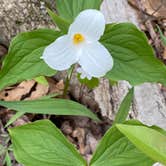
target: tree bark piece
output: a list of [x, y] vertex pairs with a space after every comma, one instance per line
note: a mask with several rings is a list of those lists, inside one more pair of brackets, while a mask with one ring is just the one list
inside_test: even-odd
[[[48, 16], [46, 13], [45, 7], [44, 6], [44, 2], [43, 2], [36, 0], [0, 0], [0, 23], [1, 21], [0, 28], [0, 42], [2, 42], [7, 45], [11, 39], [12, 38], [17, 34], [21, 32], [27, 31], [38, 28], [45, 27], [51, 27], [52, 25]], [[48, 23], [49, 21], [49, 25]]]
[[133, 110], [135, 113], [135, 118], [136, 118], [144, 123], [148, 125], [156, 125], [166, 129], [166, 104], [165, 97], [162, 92], [161, 90], [161, 86], [158, 84], [152, 84], [146, 83], [144, 84], [136, 87], [135, 90], [135, 97], [134, 106], [135, 106]]

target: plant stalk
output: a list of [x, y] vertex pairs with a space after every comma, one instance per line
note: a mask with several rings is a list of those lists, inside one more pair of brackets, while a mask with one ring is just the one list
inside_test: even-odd
[[74, 65], [72, 65], [70, 69], [68, 71], [65, 83], [65, 85], [63, 93], [63, 98], [65, 98], [67, 94], [68, 88], [70, 84], [70, 80], [71, 80], [74, 69]]

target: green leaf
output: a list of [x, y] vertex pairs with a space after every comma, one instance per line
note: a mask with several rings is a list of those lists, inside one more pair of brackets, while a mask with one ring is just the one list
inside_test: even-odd
[[45, 75], [50, 76], [56, 73], [57, 72], [48, 67], [48, 65], [41, 59], [39, 58], [41, 57], [45, 47], [51, 43], [57, 38], [61, 36], [61, 33], [50, 29], [41, 29], [39, 30], [35, 30], [30, 32], [22, 33], [15, 37], [12, 41], [10, 46], [8, 55], [6, 57], [3, 62], [3, 66], [1, 71], [0, 72], [0, 89], [2, 89], [7, 86], [20, 82], [24, 80], [31, 79], [36, 78], [34, 77]]
[[117, 114], [116, 116], [113, 124], [119, 123], [123, 123], [126, 119], [128, 115], [129, 109], [130, 111], [130, 106], [133, 98], [134, 92], [134, 88], [131, 88], [128, 93], [123, 100], [121, 104]]
[[143, 152], [148, 156], [150, 157], [155, 161], [160, 162], [164, 164], [166, 164], [166, 136], [160, 132], [153, 129], [145, 126], [141, 126], [121, 124], [117, 124], [116, 127], [139, 149]]
[[86, 79], [88, 78], [82, 79], [80, 78], [80, 74], [79, 73], [77, 77], [80, 83], [85, 85], [90, 89], [92, 89], [98, 86], [99, 84], [99, 79], [98, 78], [94, 78], [94, 77], [90, 80]]
[[[132, 120], [128, 120], [123, 123], [129, 125], [143, 126], [147, 127], [146, 125], [137, 120], [133, 119]], [[157, 126], [150, 126], [152, 127], [147, 126], [150, 128], [155, 130], [166, 136], [166, 130], [163, 129]]]
[[[132, 120], [128, 120], [123, 123], [129, 125], [142, 126], [147, 127], [146, 125], [137, 120], [133, 119]], [[163, 129], [157, 126], [150, 126], [152, 127], [147, 126], [150, 128], [155, 130], [166, 136], [166, 130]]]
[[33, 123], [28, 124], [18, 127], [10, 129], [9, 130], [13, 146], [14, 153], [16, 160], [26, 166], [38, 166], [36, 165], [45, 166], [86, 166], [86, 162], [80, 155], [76, 150], [72, 144], [70, 144], [60, 131], [51, 121], [47, 120], [41, 120]]
[[64, 34], [66, 34], [68, 31], [68, 29], [70, 25], [71, 24], [67, 22], [67, 21], [60, 17], [55, 13], [49, 9], [47, 7], [47, 11], [53, 21]]
[[99, 9], [101, 4], [102, 0], [56, 0], [56, 7], [59, 15], [63, 18], [71, 23], [80, 12], [86, 9]]
[[159, 26], [156, 27], [158, 28], [160, 35], [161, 39], [164, 45], [166, 46], [166, 35], [165, 37], [161, 30]]
[[91, 166], [136, 166], [150, 166], [155, 162], [148, 157], [134, 146], [115, 126], [112, 126], [107, 132], [102, 139], [95, 152], [91, 160], [90, 165]]
[[112, 80], [118, 81], [119, 80], [125, 80], [129, 81], [132, 85], [135, 85], [140, 84], [146, 82], [159, 82], [165, 85], [166, 85], [166, 68], [164, 64], [154, 56], [154, 53], [151, 46], [148, 43], [148, 41], [144, 33], [137, 29], [136, 26], [130, 23], [118, 23], [120, 24], [108, 25], [104, 34], [102, 38], [101, 39], [102, 44], [108, 49], [113, 57], [114, 61], [114, 65], [112, 70], [106, 75], [106, 77]]
[[45, 85], [46, 85], [47, 87], [48, 83], [47, 79], [43, 76], [38, 76], [40, 77], [36, 77], [34, 80], [40, 84]]
[[63, 115], [84, 116], [85, 116], [97, 121], [99, 121], [99, 120], [95, 114], [94, 114], [88, 109], [84, 106], [76, 102], [70, 100], [62, 99], [43, 98], [43, 99], [34, 100], [18, 101], [0, 101], [0, 105], [6, 107], [10, 109], [16, 110], [20, 112], [44, 114]]

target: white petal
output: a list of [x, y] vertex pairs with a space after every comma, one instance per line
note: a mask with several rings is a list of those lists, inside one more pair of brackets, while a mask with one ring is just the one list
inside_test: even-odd
[[63, 36], [59, 38], [54, 42], [45, 48], [43, 55], [41, 58], [52, 68], [59, 71], [69, 69], [72, 64], [76, 63], [76, 62], [78, 59], [76, 55], [76, 51], [71, 42], [71, 39], [66, 35]]
[[85, 76], [88, 78], [86, 79], [91, 80], [92, 78], [93, 77], [89, 75], [89, 74]]
[[83, 72], [82, 68], [79, 67], [79, 69], [78, 67], [76, 71], [81, 74]]
[[82, 78], [80, 79], [85, 79], [86, 77], [85, 73], [82, 73], [80, 77]]
[[98, 42], [94, 42], [96, 43], [87, 44], [82, 50], [82, 53], [79, 58], [79, 63], [85, 72], [91, 76], [96, 77], [100, 77], [104, 76], [107, 72], [111, 70], [113, 66], [113, 61], [112, 57], [106, 48]]
[[89, 80], [93, 79], [92, 78], [92, 76], [91, 76], [87, 73], [80, 67], [77, 69], [77, 72], [81, 74], [80, 76], [82, 80], [83, 79], [87, 78]]
[[100, 11], [93, 9], [88, 9], [83, 11], [76, 17], [75, 21], [71, 24], [71, 25], [69, 29], [69, 33], [70, 35], [74, 35], [76, 33], [80, 33], [84, 35], [89, 39], [87, 40], [95, 41], [99, 40], [102, 35], [103, 35], [105, 27], [105, 21], [104, 16]]

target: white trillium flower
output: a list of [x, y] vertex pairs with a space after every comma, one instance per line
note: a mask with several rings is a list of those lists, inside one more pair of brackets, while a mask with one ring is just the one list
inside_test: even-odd
[[112, 57], [107, 49], [98, 41], [104, 32], [105, 26], [105, 22], [104, 15], [100, 11], [92, 9], [88, 9], [83, 11], [78, 15], [73, 23], [69, 26], [68, 34], [60, 37], [55, 41], [51, 44], [45, 48], [43, 55], [41, 58], [52, 68], [59, 71], [65, 70], [71, 67], [72, 64], [78, 63], [81, 67], [80, 72], [83, 78], [88, 77], [89, 80], [92, 77], [96, 77], [98, 78], [104, 76], [108, 71], [112, 69], [113, 65], [113, 61]]

